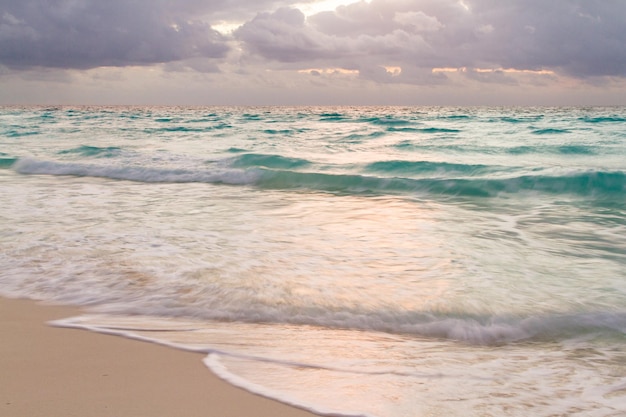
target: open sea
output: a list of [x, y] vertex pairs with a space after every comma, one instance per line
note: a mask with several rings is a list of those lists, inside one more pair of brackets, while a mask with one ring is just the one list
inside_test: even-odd
[[0, 107], [0, 294], [89, 307], [88, 314], [56, 323], [206, 352], [205, 364], [221, 378], [251, 391], [322, 414], [377, 417], [476, 416], [569, 416], [602, 417], [626, 415], [626, 108], [425, 107]]

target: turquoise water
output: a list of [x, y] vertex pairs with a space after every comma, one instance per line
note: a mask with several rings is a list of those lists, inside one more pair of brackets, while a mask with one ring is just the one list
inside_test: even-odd
[[108, 332], [207, 353], [205, 364], [225, 380], [261, 394], [324, 414], [389, 417], [412, 416], [617, 416], [626, 414], [626, 108], [268, 107], [255, 108], [91, 107], [0, 107], [0, 294], [88, 306], [91, 314], [57, 323]]

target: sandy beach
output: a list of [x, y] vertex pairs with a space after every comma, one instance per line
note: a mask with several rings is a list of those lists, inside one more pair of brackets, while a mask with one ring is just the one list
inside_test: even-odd
[[45, 323], [49, 321], [81, 314], [79, 309], [69, 307], [44, 305], [32, 301], [0, 298], [0, 416], [83, 417], [198, 417], [203, 416], [310, 417], [314, 414], [254, 395], [225, 383], [210, 372], [202, 363], [203, 355], [152, 344], [81, 330], [54, 327]]

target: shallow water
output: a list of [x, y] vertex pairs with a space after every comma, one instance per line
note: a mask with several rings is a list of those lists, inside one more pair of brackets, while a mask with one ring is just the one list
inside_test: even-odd
[[223, 378], [251, 390], [322, 413], [386, 417], [522, 415], [618, 416], [626, 413], [626, 197], [626, 108], [271, 108], [31, 107], [0, 109], [0, 188], [4, 203], [0, 208], [0, 293], [91, 306], [98, 314], [67, 320], [62, 325], [86, 327], [207, 352], [207, 365]]

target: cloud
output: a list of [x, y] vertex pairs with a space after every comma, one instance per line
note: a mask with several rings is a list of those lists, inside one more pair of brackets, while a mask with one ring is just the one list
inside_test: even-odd
[[[261, 14], [241, 27], [235, 34], [249, 52], [274, 61], [294, 63], [325, 60], [330, 68], [347, 63], [352, 67], [369, 66], [371, 70], [362, 72], [376, 80], [384, 80], [389, 78], [371, 68], [392, 65], [408, 68], [432, 69], [438, 67], [454, 67], [532, 70], [550, 69], [572, 77], [626, 76], [626, 26], [622, 23], [626, 12], [626, 2], [615, 0], [589, 0], [583, 1], [561, 0], [541, 1], [457, 0], [373, 0], [369, 2], [362, 1], [304, 18], [302, 13], [294, 9], [282, 9], [274, 13]], [[510, 76], [496, 73], [478, 77], [492, 82], [499, 78], [505, 83], [512, 83]], [[406, 77], [392, 79], [397, 83]]]
[[[301, 10], [290, 8], [282, 8], [273, 13], [262, 13], [239, 28], [234, 35], [244, 46], [248, 52], [273, 61], [288, 63], [306, 63], [323, 62], [330, 67], [343, 67], [347, 69], [370, 67], [372, 73], [376, 72], [372, 68], [391, 63], [399, 56], [421, 52], [425, 56], [429, 47], [424, 41], [420, 34], [408, 32], [393, 23], [388, 30], [373, 29], [365, 31], [365, 27], [372, 27], [367, 23], [353, 18], [349, 35], [337, 35], [336, 31], [328, 30], [322, 31], [316, 24], [318, 15], [306, 20]], [[367, 14], [354, 8], [361, 13], [360, 18], [370, 21]], [[389, 22], [392, 22], [393, 15], [389, 15]], [[347, 32], [345, 25], [341, 33]], [[321, 16], [328, 16], [327, 12]]]
[[412, 31], [425, 32], [436, 31], [443, 28], [442, 24], [436, 17], [427, 15], [421, 11], [410, 11], [406, 12], [399, 12], [394, 14], [393, 20], [401, 25], [406, 26]]
[[299, 9], [281, 8], [273, 13], [263, 13], [258, 15], [252, 20], [246, 23], [235, 32], [235, 36], [245, 44], [249, 51], [270, 59], [286, 62], [306, 62], [322, 57], [327, 49], [323, 44], [323, 39], [311, 28], [305, 24], [305, 16]]
[[[452, 79], [450, 72], [432, 72], [433, 68], [467, 68], [466, 72], [457, 74], [477, 82], [513, 85], [522, 77], [548, 77], [539, 70], [549, 70], [561, 76], [597, 81], [601, 77], [626, 77], [626, 2], [621, 0], [358, 0], [349, 4], [308, 16], [298, 9], [295, 2], [284, 0], [0, 0], [0, 65], [11, 69], [50, 68], [85, 70], [102, 67], [129, 67], [163, 65], [166, 71], [213, 73], [228, 71], [251, 75], [267, 70], [291, 70], [336, 68], [359, 72], [361, 79], [383, 84], [441, 84]], [[219, 24], [240, 26], [231, 34], [224, 35], [214, 29]], [[536, 71], [532, 72], [497, 72], [508, 69]], [[389, 67], [400, 68], [393, 73], [384, 69]]]
[[[0, 0], [0, 63], [11, 68], [43, 67], [85, 69], [106, 66], [146, 65], [176, 61], [196, 57], [223, 58], [229, 49], [224, 39], [205, 22], [193, 19], [193, 16], [176, 9], [173, 2], [161, 1], [117, 0], [97, 1], [56, 0], [44, 1], [23, 0], [19, 1]], [[198, 9], [192, 2], [187, 2], [187, 13]]]
[[493, 0], [477, 0], [472, 2], [472, 11], [480, 20], [482, 24], [490, 25], [493, 29], [484, 40], [474, 45], [474, 50], [482, 59], [504, 67], [522, 69], [552, 69], [571, 76], [581, 78], [599, 76], [626, 76], [626, 29], [624, 18], [626, 14], [626, 2], [615, 0], [588, 0], [584, 1], [552, 0], [548, 2], [536, 0], [513, 2], [497, 2]]

